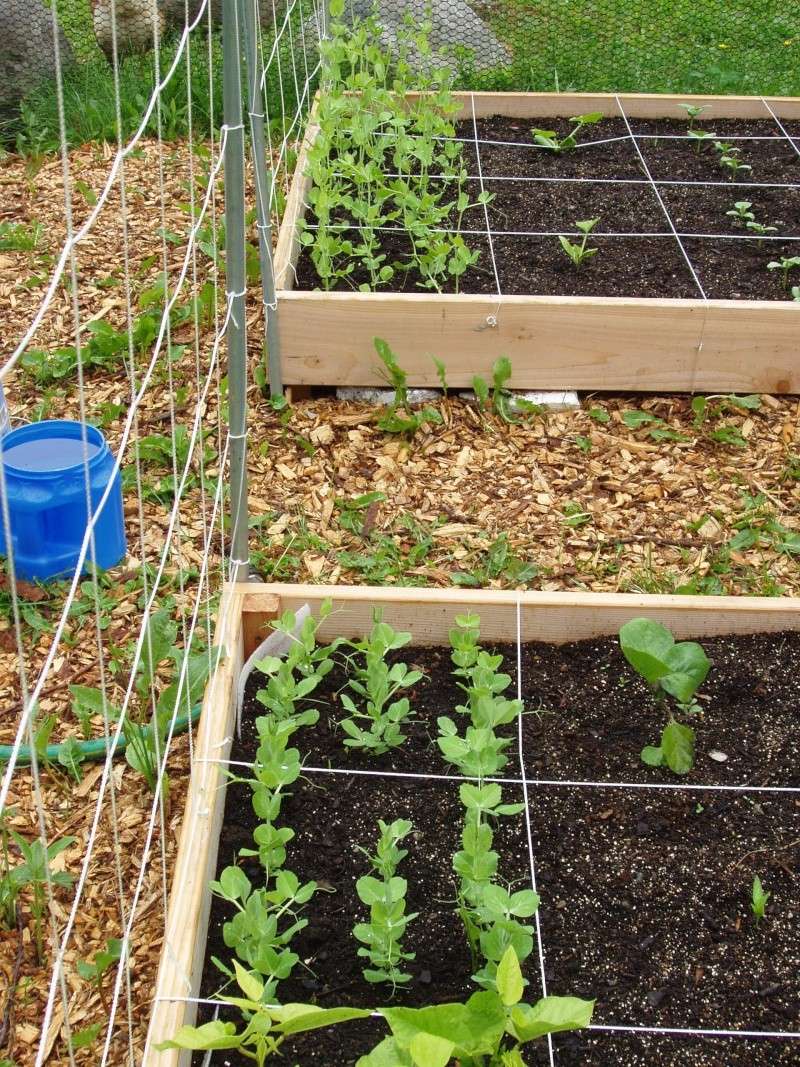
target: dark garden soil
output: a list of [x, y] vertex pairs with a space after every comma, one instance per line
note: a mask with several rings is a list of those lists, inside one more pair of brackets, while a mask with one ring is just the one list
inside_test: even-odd
[[[613, 639], [555, 647], [531, 642], [522, 651], [523, 746], [548, 992], [597, 998], [596, 1025], [794, 1032], [800, 1013], [800, 897], [796, 881], [800, 848], [800, 795], [783, 792], [617, 787], [620, 782], [653, 786], [749, 785], [755, 787], [799, 787], [800, 633], [703, 640], [714, 666], [702, 690], [703, 715], [696, 717], [697, 753], [695, 769], [682, 779], [640, 763], [639, 751], [658, 739], [665, 716], [625, 663]], [[310, 924], [292, 943], [304, 963], [281, 988], [281, 999], [372, 1007], [387, 1002], [387, 992], [363, 981], [351, 928], [365, 917], [353, 884], [368, 866], [361, 850], [374, 847], [378, 819], [409, 818], [415, 825], [400, 872], [408, 881], [408, 908], [421, 914], [408, 930], [405, 947], [417, 955], [409, 967], [414, 980], [394, 1001], [414, 1005], [465, 998], [474, 989], [464, 935], [452, 907], [455, 885], [451, 864], [463, 821], [457, 786], [434, 741], [437, 715], [452, 714], [460, 694], [450, 674], [449, 650], [412, 648], [394, 654], [427, 673], [409, 695], [417, 716], [404, 746], [372, 760], [344, 749], [336, 725], [345, 673], [337, 666], [315, 695], [321, 721], [295, 736], [308, 770], [283, 805], [281, 823], [295, 829], [287, 864], [304, 881], [315, 880], [320, 887], [306, 913]], [[555, 1038], [556, 1063], [570, 1067], [762, 1067], [800, 1063], [798, 1044], [764, 1039], [704, 1038], [595, 1031]], [[378, 1021], [368, 1020], [298, 1040], [285, 1055], [287, 1064], [352, 1065], [382, 1034]], [[525, 820], [523, 815], [502, 820], [495, 838], [502, 878], [518, 888], [531, 885]], [[229, 786], [219, 857], [220, 868], [234, 861], [238, 849], [250, 846], [255, 823], [247, 786]], [[211, 996], [221, 983], [210, 956], [230, 957], [221, 936], [227, 909], [213, 902], [202, 996]], [[257, 675], [247, 687], [242, 738], [234, 744], [233, 760], [252, 761], [256, 747]], [[504, 801], [522, 801], [516, 728], [508, 726], [509, 746]], [[750, 885], [757, 873], [770, 893], [766, 919], [756, 927], [749, 910]], [[502, 645], [506, 668], [516, 689], [516, 648]], [[532, 997], [539, 995], [536, 953], [526, 965]], [[528, 1065], [548, 1063], [545, 1047], [527, 1048]], [[245, 1064], [229, 1053], [217, 1053], [213, 1064]]]
[[[701, 294], [667, 217], [667, 211], [706, 294], [709, 298], [787, 300], [779, 273], [766, 270], [768, 261], [800, 253], [800, 243], [776, 240], [742, 240], [749, 232], [726, 215], [736, 200], [749, 200], [757, 222], [778, 227], [772, 238], [800, 236], [800, 152], [771, 120], [709, 120], [694, 125], [739, 148], [741, 162], [752, 168], [733, 179], [720, 165], [710, 141], [698, 147], [686, 139], [686, 120], [631, 120], [635, 144], [623, 119], [607, 119], [583, 131], [577, 150], [558, 154], [535, 147], [530, 131], [537, 126], [554, 129], [562, 138], [571, 128], [565, 120], [522, 120], [496, 116], [476, 123], [480, 149], [479, 171], [472, 121], [459, 124], [473, 201], [480, 189], [479, 176], [494, 198], [488, 209], [497, 276], [492, 262], [483, 207], [470, 208], [464, 218], [465, 241], [480, 254], [479, 262], [460, 279], [460, 292], [522, 294], [693, 298]], [[589, 244], [599, 252], [577, 271], [560, 247], [556, 234], [575, 232], [575, 221], [600, 217]], [[404, 233], [385, 232], [380, 243], [389, 263], [402, 263], [409, 247]], [[297, 265], [296, 289], [314, 289], [319, 284], [310, 256], [305, 250]], [[420, 292], [419, 277], [415, 272], [397, 271], [388, 291]], [[358, 270], [338, 287], [347, 290], [370, 279]], [[646, 172], [658, 183], [658, 196]], [[633, 234], [602, 238], [602, 234]]]

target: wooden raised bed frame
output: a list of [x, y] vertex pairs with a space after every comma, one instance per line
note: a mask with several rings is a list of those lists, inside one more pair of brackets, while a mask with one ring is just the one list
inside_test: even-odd
[[178, 850], [152, 1016], [143, 1067], [188, 1067], [191, 1053], [155, 1052], [153, 1045], [173, 1035], [180, 1025], [194, 1023], [196, 1012], [191, 998], [197, 997], [203, 968], [211, 895], [207, 884], [215, 875], [219, 837], [225, 805], [226, 770], [236, 718], [236, 683], [242, 664], [268, 632], [268, 622], [287, 610], [308, 604], [315, 615], [326, 596], [332, 598], [335, 610], [319, 628], [323, 641], [338, 635], [361, 637], [372, 625], [374, 608], [381, 607], [384, 619], [397, 629], [412, 631], [414, 645], [446, 645], [454, 616], [470, 608], [480, 614], [482, 639], [486, 641], [516, 640], [518, 604], [522, 640], [560, 643], [616, 634], [625, 620], [644, 615], [668, 625], [678, 638], [747, 633], [766, 633], [800, 628], [800, 599], [531, 592], [277, 585], [234, 585], [225, 587], [216, 642], [227, 655], [208, 684], [194, 752], [195, 757]]
[[[444, 362], [451, 387], [470, 387], [474, 375], [491, 378], [491, 365], [501, 354], [511, 358], [514, 388], [624, 391], [757, 392], [800, 393], [800, 305], [787, 301], [722, 300], [586, 297], [457, 295], [294, 291], [292, 287], [299, 248], [296, 223], [303, 217], [310, 179], [306, 175], [306, 155], [317, 131], [313, 110], [298, 159], [275, 254], [279, 331], [284, 380], [289, 385], [382, 385], [372, 340], [382, 336], [395, 350], [412, 386], [438, 386], [432, 355]], [[630, 118], [680, 118], [679, 102], [708, 105], [707, 118], [771, 118], [767, 104], [781, 120], [800, 120], [800, 98], [623, 94], [457, 93], [465, 117], [496, 114], [522, 118], [564, 117], [598, 110], [608, 117], [620, 116], [620, 104]], [[486, 326], [489, 315], [497, 318], [496, 327]]]

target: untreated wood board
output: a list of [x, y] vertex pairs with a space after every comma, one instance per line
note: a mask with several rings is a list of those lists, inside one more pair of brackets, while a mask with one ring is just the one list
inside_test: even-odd
[[282, 610], [296, 610], [308, 603], [315, 615], [323, 599], [332, 598], [334, 611], [319, 628], [322, 639], [329, 640], [338, 635], [353, 637], [363, 635], [372, 625], [374, 609], [381, 608], [384, 620], [396, 628], [411, 631], [415, 645], [447, 644], [455, 615], [471, 609], [480, 615], [482, 636], [486, 641], [515, 640], [517, 632], [517, 607], [519, 603], [523, 639], [560, 643], [617, 634], [624, 621], [644, 615], [666, 624], [680, 638], [741, 633], [775, 632], [800, 628], [800, 599], [623, 594], [517, 592], [504, 590], [448, 590], [383, 587], [379, 588], [277, 584], [241, 586], [244, 617], [261, 618], [264, 593], [278, 597]]
[[511, 360], [513, 388], [550, 389], [800, 393], [800, 306], [788, 303], [572, 297], [504, 297], [423, 294], [290, 292], [280, 294], [279, 328], [285, 382], [295, 384], [381, 385], [383, 381], [372, 341], [378, 336], [389, 341], [414, 386], [439, 385], [432, 356], [444, 362], [450, 387], [469, 387], [475, 374], [490, 379], [492, 363], [503, 354]]

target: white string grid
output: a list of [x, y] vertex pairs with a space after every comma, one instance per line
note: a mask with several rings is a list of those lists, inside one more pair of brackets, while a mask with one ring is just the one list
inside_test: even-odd
[[[188, 650], [196, 634], [210, 644], [217, 590], [226, 565], [224, 510], [226, 465], [231, 438], [223, 424], [221, 347], [232, 319], [232, 294], [227, 292], [223, 317], [214, 301], [211, 351], [195, 299], [191, 316], [193, 373], [181, 383], [193, 392], [183, 452], [176, 452], [177, 414], [170, 317], [182, 297], [199, 293], [198, 243], [203, 229], [209, 227], [215, 246], [219, 239], [217, 191], [228, 131], [224, 124], [214, 137], [214, 90], [210, 84], [211, 112], [210, 153], [200, 160], [192, 133], [191, 42], [206, 38], [210, 71], [213, 66], [212, 7], [204, 0], [182, 31], [166, 74], [161, 72], [158, 26], [153, 25], [155, 86], [132, 137], [123, 142], [120, 100], [120, 57], [117, 49], [115, 7], [112, 0], [112, 62], [117, 120], [117, 145], [98, 195], [81, 227], [71, 227], [72, 161], [67, 143], [61, 71], [57, 78], [67, 235], [40, 303], [18, 343], [0, 369], [0, 381], [13, 371], [53, 310], [68, 276], [77, 363], [77, 405], [82, 421], [88, 416], [89, 381], [84, 379], [81, 315], [82, 293], [76, 258], [101, 226], [118, 190], [122, 232], [120, 252], [128, 341], [124, 364], [130, 393], [120, 428], [109, 484], [93, 508], [74, 571], [68, 582], [49, 644], [33, 670], [27, 657], [21, 599], [11, 556], [7, 564], [10, 610], [17, 648], [20, 706], [11, 753], [0, 780], [0, 811], [5, 809], [18, 781], [32, 780], [40, 839], [47, 844], [46, 811], [33, 735], [38, 704], [56, 682], [54, 672], [70, 629], [70, 614], [81, 591], [84, 564], [95, 559], [94, 537], [98, 519], [126, 462], [135, 476], [135, 505], [128, 522], [131, 551], [138, 542], [143, 608], [132, 618], [135, 647], [118, 719], [112, 719], [107, 641], [102, 626], [101, 588], [93, 567], [87, 585], [94, 617], [94, 658], [103, 704], [103, 733], [109, 754], [116, 748], [134, 693], [135, 675], [150, 637], [148, 622], [172, 584], [178, 586], [175, 607], [181, 641]], [[66, 960], [75, 956], [74, 932], [94, 876], [101, 827], [110, 823], [113, 840], [114, 891], [122, 940], [121, 962], [115, 968], [113, 996], [102, 1036], [102, 1063], [122, 1063], [119, 1039], [123, 1038], [125, 1063], [137, 1063], [129, 957], [151, 869], [159, 874], [161, 905], [167, 904], [168, 880], [162, 777], [172, 751], [176, 719], [188, 709], [188, 659], [184, 658], [179, 675], [177, 696], [162, 750], [156, 752], [158, 782], [149, 811], [143, 810], [145, 834], [134, 846], [138, 873], [132, 884], [126, 885], [120, 857], [133, 846], [121, 844], [119, 802], [111, 755], [103, 762], [66, 922], [62, 906], [56, 908], [51, 885], [47, 885], [52, 967], [36, 1059], [37, 1067], [50, 1057], [54, 1038], [62, 1027], [66, 1040], [64, 1056], [74, 1065]], [[135, 263], [129, 235], [126, 169], [133, 153], [149, 144], [148, 129], [155, 125], [155, 209], [160, 220], [160, 254], [164, 288], [155, 340], [145, 356], [133, 349]], [[265, 36], [272, 36], [272, 47], [259, 75], [268, 114], [270, 66], [281, 81], [281, 128], [270, 130], [272, 143], [278, 142], [273, 168], [282, 182], [293, 135], [302, 127], [319, 64], [309, 71], [306, 43], [307, 30], [300, 0], [281, 7], [280, 17], [272, 0], [251, 0], [272, 16], [258, 18], [260, 49]], [[184, 61], [189, 132], [188, 151], [190, 217], [177, 266], [167, 242], [167, 163], [162, 132], [162, 97]], [[142, 506], [143, 482], [139, 427], [146, 404], [161, 395], [161, 379], [165, 381], [173, 499], [153, 559], [153, 538]], [[202, 531], [199, 575], [191, 586], [186, 584], [184, 542], [187, 505]], [[203, 440], [208, 429], [206, 410], [216, 407], [217, 479], [212, 491], [206, 480]], [[0, 462], [0, 508], [7, 544], [12, 544], [4, 465]], [[285, 105], [282, 68], [289, 65], [294, 103]], [[200, 469], [199, 504], [187, 497], [189, 479]], [[30, 772], [19, 764], [20, 752], [26, 740], [32, 750]], [[84, 481], [90, 506], [88, 456], [84, 444]], [[303, 19], [301, 56], [296, 24], [298, 11]], [[126, 1016], [122, 1031], [115, 1023], [120, 1007]], [[215, 296], [218, 290], [218, 273], [210, 270]], [[273, 213], [280, 207], [272, 185]], [[193, 755], [191, 719], [189, 731], [190, 761]], [[202, 192], [197, 196], [197, 176], [202, 174]], [[153, 712], [157, 693], [151, 691], [150, 704]]]
[[[715, 188], [736, 190], [783, 189], [796, 191], [800, 186], [797, 182], [772, 182], [653, 178], [639, 141], [692, 140], [687, 134], [669, 134], [635, 131], [619, 97], [614, 96], [620, 119], [626, 124], [625, 135], [579, 142], [573, 151], [581, 152], [612, 143], [631, 143], [644, 178], [545, 176], [512, 176], [501, 174], [485, 174], [481, 156], [481, 147], [508, 147], [545, 152], [552, 151], [532, 141], [506, 141], [479, 137], [474, 95], [469, 93], [472, 134], [452, 137], [434, 136], [435, 141], [455, 141], [475, 150], [477, 174], [468, 175], [467, 181], [477, 182], [482, 193], [495, 182], [506, 183], [605, 185], [617, 186], [640, 185], [650, 188], [667, 227], [663, 230], [595, 230], [592, 235], [595, 240], [640, 239], [668, 239], [676, 243], [700, 298], [706, 305], [708, 298], [693, 261], [684, 244], [684, 240], [744, 242], [753, 246], [800, 243], [800, 235], [738, 233], [734, 231], [702, 232], [678, 229], [660, 192], [660, 187]], [[576, 236], [576, 231], [563, 229], [521, 230], [498, 228], [490, 218], [488, 205], [484, 205], [485, 228], [459, 228], [460, 235], [486, 238], [498, 299], [498, 310], [502, 305], [502, 293], [494, 237], [541, 239]], [[787, 142], [800, 155], [800, 149], [790, 136], [767, 100], [761, 97], [766, 119], [778, 126], [780, 133], [771, 135], [719, 135], [727, 142]], [[350, 222], [325, 224], [328, 230], [344, 232], [363, 230], [363, 226]], [[403, 234], [405, 229], [398, 226], [370, 226], [371, 233]], [[707, 308], [701, 322], [696, 350], [696, 362], [702, 349], [707, 319]], [[452, 182], [452, 174], [428, 174], [431, 180]], [[434, 233], [454, 233], [452, 229], [445, 226], [431, 228]], [[388, 179], [404, 178], [399, 174], [387, 170], [383, 176]], [[306, 228], [312, 232], [318, 228], [316, 222], [306, 221]], [[303, 203], [306, 212], [312, 211], [312, 205], [304, 198]], [[497, 315], [492, 315], [489, 324], [495, 326]], [[377, 134], [389, 138], [393, 134], [386, 132]]]

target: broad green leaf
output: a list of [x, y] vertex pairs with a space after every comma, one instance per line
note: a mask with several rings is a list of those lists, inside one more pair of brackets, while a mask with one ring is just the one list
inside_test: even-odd
[[402, 1049], [393, 1037], [387, 1037], [368, 1054], [359, 1058], [355, 1067], [413, 1067], [413, 1062], [409, 1053]]
[[586, 1001], [572, 997], [547, 996], [534, 1005], [522, 1004], [516, 1005], [511, 1012], [511, 1020], [515, 1034], [520, 1043], [526, 1043], [548, 1034], [583, 1028], [590, 1024], [595, 1001]]
[[264, 992], [264, 987], [262, 983], [255, 975], [248, 971], [235, 959], [233, 962], [237, 983], [242, 991], [248, 999], [256, 1002], [260, 1002]]
[[252, 888], [251, 883], [242, 869], [233, 865], [224, 869], [221, 873], [219, 883], [223, 895], [230, 900], [245, 900], [250, 895]]
[[286, 1035], [309, 1031], [356, 1019], [366, 1018], [370, 1016], [370, 1010], [342, 1007], [327, 1009], [317, 1008], [313, 1005], [297, 1004], [291, 1003], [270, 1011], [275, 1019], [275, 1029]]
[[85, 1048], [93, 1044], [96, 1040], [102, 1028], [102, 1023], [96, 1023], [71, 1034], [71, 1043], [74, 1050]]
[[666, 763], [675, 774], [685, 774], [692, 768], [694, 761], [695, 736], [692, 728], [673, 720], [664, 729], [661, 740], [661, 747]]
[[235, 1024], [214, 1020], [198, 1027], [182, 1026], [171, 1039], [155, 1046], [160, 1051], [174, 1048], [195, 1050], [228, 1049], [239, 1047], [240, 1039], [236, 1032]]
[[496, 978], [496, 987], [504, 1005], [510, 1006], [518, 1003], [522, 996], [524, 985], [519, 962], [513, 947], [509, 946], [497, 967]]
[[457, 1039], [455, 1056], [469, 1056], [488, 1055], [496, 1048], [505, 1025], [505, 1011], [498, 995], [492, 991], [483, 991], [472, 995], [466, 1004], [449, 1003], [417, 1009], [405, 1008], [384, 1008], [380, 1010], [401, 1047], [408, 1048], [413, 1038], [419, 1033], [427, 1033], [450, 1040]]
[[430, 1034], [420, 1033], [412, 1039], [409, 1048], [413, 1062], [418, 1067], [446, 1067], [452, 1056], [455, 1046], [451, 1040]]
[[621, 627], [619, 635], [620, 645], [624, 656], [634, 669], [651, 685], [656, 685], [660, 679], [670, 671], [666, 659], [675, 642], [669, 630], [661, 624], [646, 618], [637, 618], [626, 623]]
[[649, 766], [658, 767], [662, 766], [664, 762], [664, 754], [661, 747], [651, 746], [645, 746], [642, 750], [640, 755], [643, 762]]
[[681, 703], [685, 704], [690, 702], [694, 694], [706, 678], [711, 666], [711, 662], [700, 645], [694, 642], [682, 642], [674, 645], [667, 654], [666, 661], [669, 668], [668, 674], [660, 680], [660, 685]]

